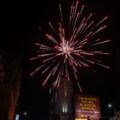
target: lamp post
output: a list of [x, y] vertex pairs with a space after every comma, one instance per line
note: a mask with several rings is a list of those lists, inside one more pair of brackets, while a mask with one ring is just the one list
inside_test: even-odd
[[108, 104], [108, 108], [115, 110], [114, 111], [114, 116], [116, 119], [116, 111], [117, 113], [116, 108], [114, 105], [110, 104]]

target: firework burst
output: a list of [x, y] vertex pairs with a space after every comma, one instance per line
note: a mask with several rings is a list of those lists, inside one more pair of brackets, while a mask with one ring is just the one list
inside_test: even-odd
[[30, 76], [39, 71], [41, 71], [41, 73], [46, 75], [46, 77], [43, 83], [43, 87], [44, 86], [50, 77], [55, 76], [55, 79], [53, 83], [54, 86], [59, 87], [60, 81], [62, 77], [66, 77], [69, 81], [71, 72], [74, 75], [80, 90], [81, 92], [81, 88], [77, 77], [77, 70], [81, 67], [88, 67], [93, 64], [95, 64], [106, 68], [108, 69], [111, 67], [102, 64], [101, 61], [97, 60], [95, 56], [98, 54], [103, 55], [109, 55], [109, 53], [108, 52], [104, 52], [100, 50], [94, 50], [93, 48], [96, 46], [110, 42], [110, 40], [104, 40], [97, 38], [96, 37], [96, 33], [97, 34], [108, 27], [105, 25], [101, 26], [102, 23], [107, 19], [108, 19], [108, 16], [106, 16], [99, 22], [95, 24], [94, 20], [92, 20], [93, 13], [90, 13], [87, 18], [82, 15], [85, 7], [85, 5], [82, 5], [79, 10], [79, 1], [75, 1], [77, 2], [73, 2], [70, 8], [68, 25], [69, 23], [69, 35], [66, 34], [67, 30], [64, 26], [63, 22], [63, 18], [61, 4], [59, 4], [60, 16], [61, 21], [57, 24], [59, 25], [58, 29], [54, 28], [51, 22], [48, 22], [49, 25], [53, 32], [50, 34], [45, 34], [46, 40], [47, 38], [50, 42], [51, 40], [52, 45], [46, 45], [38, 43], [34, 44], [40, 49], [36, 52], [38, 53], [36, 57], [30, 58], [31, 61], [38, 59], [43, 63], [32, 72], [31, 71]]

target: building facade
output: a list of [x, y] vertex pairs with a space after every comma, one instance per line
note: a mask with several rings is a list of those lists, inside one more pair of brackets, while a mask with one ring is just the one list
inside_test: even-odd
[[73, 97], [72, 81], [70, 80], [68, 80], [64, 78], [62, 78], [60, 84], [58, 88], [54, 87], [51, 87], [50, 90], [50, 99], [51, 97], [50, 106], [50, 112], [51, 120], [71, 120], [75, 119], [73, 117], [73, 105], [72, 101], [73, 103], [72, 97], [73, 99], [72, 95]]
[[15, 111], [17, 103], [17, 102], [19, 95], [20, 85], [21, 69], [20, 63], [22, 58], [22, 54], [10, 52], [6, 52], [2, 50], [0, 50], [0, 120], [14, 120], [15, 115]]

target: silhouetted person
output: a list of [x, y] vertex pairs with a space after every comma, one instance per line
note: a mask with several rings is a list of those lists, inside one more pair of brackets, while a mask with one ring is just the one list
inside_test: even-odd
[[87, 116], [87, 120], [92, 120], [90, 116]]

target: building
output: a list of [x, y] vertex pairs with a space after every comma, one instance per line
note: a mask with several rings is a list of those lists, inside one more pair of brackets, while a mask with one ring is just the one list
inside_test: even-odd
[[74, 119], [73, 114], [73, 105], [72, 107], [73, 103], [71, 102], [73, 102], [72, 98], [73, 98], [72, 82], [71, 80], [68, 80], [64, 78], [62, 80], [61, 78], [60, 86], [58, 88], [54, 87], [51, 87], [50, 90], [50, 95], [51, 99], [50, 104], [50, 114], [51, 120], [72, 120]]
[[0, 120], [14, 120], [15, 114], [15, 110], [17, 103], [17, 102], [19, 95], [20, 85], [21, 69], [20, 62], [21, 64], [22, 54], [10, 52], [6, 52], [2, 50], [0, 50]]
[[120, 111], [118, 111], [117, 114], [117, 120], [120, 120]]

